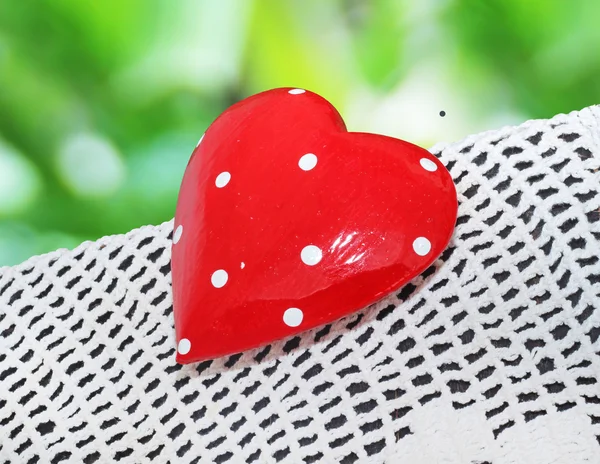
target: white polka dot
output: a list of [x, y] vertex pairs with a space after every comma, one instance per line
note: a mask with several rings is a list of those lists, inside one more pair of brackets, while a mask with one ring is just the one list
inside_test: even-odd
[[221, 269], [214, 272], [211, 277], [211, 281], [212, 285], [216, 288], [221, 288], [227, 283], [228, 279], [228, 275], [226, 271]]
[[304, 263], [310, 266], [316, 265], [321, 261], [322, 257], [322, 253], [321, 249], [316, 246], [312, 245], [308, 245], [302, 249], [301, 254], [301, 258]]
[[312, 170], [316, 165], [318, 160], [317, 156], [311, 153], [310, 153], [303, 155], [300, 159], [298, 163], [299, 166], [302, 170], [307, 171]]
[[426, 170], [432, 172], [436, 171], [438, 168], [436, 163], [431, 160], [427, 158], [421, 158], [420, 161], [420, 165]]
[[296, 88], [288, 91], [289, 94], [296, 95], [305, 93], [305, 91], [304, 89], [300, 89]]
[[423, 237], [419, 237], [413, 241], [413, 248], [415, 252], [416, 253], [420, 256], [424, 256], [428, 254], [431, 250], [431, 243], [427, 238]]
[[290, 308], [285, 311], [283, 316], [283, 320], [285, 324], [291, 327], [295, 327], [299, 326], [302, 322], [303, 318], [303, 313], [301, 309], [297, 308]]
[[225, 171], [225, 172], [220, 173], [217, 177], [215, 181], [215, 184], [218, 188], [222, 188], [228, 184], [231, 178], [231, 174], [230, 173]]
[[173, 244], [177, 244], [180, 240], [183, 232], [183, 227], [184, 226], [180, 225], [175, 229], [173, 236]]
[[179, 341], [178, 346], [178, 350], [179, 354], [184, 355], [188, 354], [190, 352], [191, 348], [191, 341], [186, 338], [184, 338]]
[[241, 262], [241, 267], [240, 265], [241, 269], [244, 269], [245, 265], [245, 263], [243, 262]]
[[197, 147], [199, 146], [203, 139], [205, 134], [203, 134], [199, 140], [196, 146]]

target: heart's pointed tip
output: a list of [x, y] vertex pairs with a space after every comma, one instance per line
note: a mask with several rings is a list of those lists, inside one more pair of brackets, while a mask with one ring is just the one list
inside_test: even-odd
[[179, 339], [176, 346], [176, 355], [175, 359], [178, 364], [189, 364], [195, 362], [195, 357], [192, 352], [192, 345], [191, 341], [187, 338], [183, 337], [184, 338]]
[[189, 355], [183, 355], [178, 352], [177, 351], [175, 359], [176, 363], [183, 365], [190, 364], [194, 363], [198, 361], [193, 358], [188, 354]]
[[182, 338], [177, 342], [175, 360], [179, 364], [183, 365], [196, 363], [216, 358], [216, 356], [211, 352], [207, 351], [206, 347], [200, 346], [197, 344], [194, 345], [188, 338]]

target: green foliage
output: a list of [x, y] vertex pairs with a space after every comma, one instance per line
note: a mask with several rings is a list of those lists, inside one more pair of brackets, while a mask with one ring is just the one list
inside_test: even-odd
[[29, 256], [147, 224], [163, 222], [173, 216], [179, 183], [192, 149], [210, 122], [230, 104], [252, 93], [278, 86], [304, 87], [315, 91], [330, 99], [344, 115], [350, 129], [390, 133], [424, 145], [462, 137], [468, 133], [532, 117], [546, 117], [600, 102], [600, 3], [591, 1], [451, 0], [286, 0], [105, 0], [98, 2], [71, 0], [7, 1], [0, 2], [0, 265], [17, 263]]

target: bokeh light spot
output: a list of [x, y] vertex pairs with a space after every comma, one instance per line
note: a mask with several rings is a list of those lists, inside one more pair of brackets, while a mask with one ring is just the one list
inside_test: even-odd
[[125, 166], [121, 156], [114, 146], [108, 141], [94, 134], [76, 134], [66, 139], [58, 154], [57, 161], [57, 168], [66, 186], [76, 195], [82, 197], [106, 197], [118, 190], [125, 180], [126, 174]]
[[35, 167], [29, 160], [0, 141], [0, 215], [8, 215], [20, 212], [26, 209], [32, 202], [35, 198], [40, 188], [40, 177]]

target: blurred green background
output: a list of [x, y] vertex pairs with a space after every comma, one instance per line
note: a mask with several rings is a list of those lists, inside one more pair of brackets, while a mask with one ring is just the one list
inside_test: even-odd
[[499, 0], [495, 1], [391, 0], [0, 0], [0, 265], [16, 264], [30, 256], [108, 234], [121, 233], [144, 224], [156, 224], [173, 217], [179, 184], [190, 153], [209, 123], [230, 104], [255, 92], [278, 86], [304, 87], [322, 94], [339, 108], [350, 130], [385, 133], [428, 147], [439, 141], [455, 141], [470, 133], [578, 109], [600, 102], [600, 2], [591, 0]]

